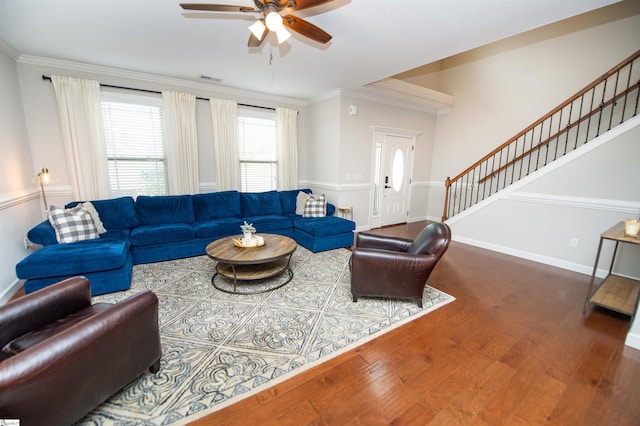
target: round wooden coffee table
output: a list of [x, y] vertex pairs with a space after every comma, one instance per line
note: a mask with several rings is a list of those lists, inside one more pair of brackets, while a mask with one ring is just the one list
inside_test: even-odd
[[[224, 292], [235, 294], [256, 294], [274, 290], [287, 284], [293, 277], [293, 272], [290, 266], [291, 256], [298, 246], [292, 238], [274, 234], [259, 234], [264, 238], [265, 244], [259, 247], [250, 247], [242, 248], [235, 245], [233, 239], [242, 239], [242, 236], [236, 236], [226, 237], [212, 242], [206, 248], [207, 255], [218, 262], [215, 273], [212, 278], [212, 285], [217, 289]], [[246, 290], [247, 286], [261, 280], [279, 275], [285, 271], [289, 276], [282, 282], [277, 282], [267, 288], [261, 287], [257, 290]], [[231, 280], [232, 285], [225, 289], [224, 280]]]

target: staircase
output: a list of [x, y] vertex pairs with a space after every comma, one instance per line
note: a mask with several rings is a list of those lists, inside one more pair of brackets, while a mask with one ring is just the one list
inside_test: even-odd
[[549, 164], [637, 115], [639, 111], [640, 93], [640, 50], [639, 50], [547, 114], [513, 137], [453, 178], [448, 178], [445, 182], [446, 193], [442, 221], [446, 220], [495, 194], [499, 191]]

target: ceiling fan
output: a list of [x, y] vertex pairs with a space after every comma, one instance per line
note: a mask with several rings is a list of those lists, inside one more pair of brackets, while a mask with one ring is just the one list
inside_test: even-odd
[[183, 9], [188, 10], [219, 12], [258, 13], [259, 17], [257, 21], [249, 27], [251, 32], [248, 43], [248, 47], [257, 47], [261, 45], [269, 31], [276, 33], [279, 43], [285, 42], [291, 35], [285, 27], [313, 40], [325, 44], [333, 37], [316, 26], [305, 20], [290, 14], [292, 12], [310, 8], [327, 3], [334, 0], [254, 0], [255, 8], [244, 6], [223, 5], [217, 4], [185, 3], [179, 4]]

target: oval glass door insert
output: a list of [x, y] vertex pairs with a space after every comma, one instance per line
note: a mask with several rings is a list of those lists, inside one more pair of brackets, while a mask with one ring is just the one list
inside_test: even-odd
[[404, 180], [405, 170], [405, 160], [404, 155], [401, 149], [396, 149], [394, 155], [392, 167], [392, 187], [395, 192], [400, 192], [402, 188]]

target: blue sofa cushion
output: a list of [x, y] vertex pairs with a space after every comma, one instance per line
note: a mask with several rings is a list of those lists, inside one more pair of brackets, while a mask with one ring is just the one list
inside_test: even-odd
[[[135, 204], [133, 198], [129, 196], [112, 199], [91, 201], [99, 215], [104, 226], [107, 230], [116, 229], [129, 229], [138, 225], [138, 221], [136, 217]], [[74, 207], [81, 202], [75, 201], [66, 205], [65, 208], [69, 208]]]
[[185, 223], [189, 224], [194, 222], [194, 216], [191, 195], [159, 196], [141, 196], [137, 197], [135, 205], [136, 209], [136, 216], [140, 225], [151, 225], [177, 223]]
[[194, 239], [195, 235], [194, 229], [190, 224], [178, 223], [170, 223], [168, 224], [146, 225], [135, 227], [131, 232], [130, 240], [132, 246], [141, 246], [175, 242]]
[[293, 223], [294, 229], [299, 229], [313, 236], [319, 237], [335, 235], [353, 231], [355, 228], [355, 223], [349, 220], [332, 216], [313, 218], [302, 218], [294, 219]]
[[288, 215], [295, 214], [296, 206], [296, 202], [297, 196], [300, 191], [311, 194], [311, 189], [305, 188], [306, 189], [279, 191], [282, 213]]
[[267, 233], [273, 231], [287, 229], [291, 230], [292, 226], [292, 220], [290, 217], [282, 215], [263, 215], [261, 216], [257, 216], [247, 217], [246, 220], [248, 223], [252, 223], [255, 228], [257, 234], [263, 233]]
[[242, 220], [235, 218], [224, 218], [226, 219], [208, 220], [210, 221], [196, 222], [193, 226], [197, 238], [218, 238], [223, 236], [236, 235], [241, 235], [240, 225], [244, 222]]
[[[265, 215], [280, 215], [283, 213], [278, 192], [274, 190], [265, 192], [251, 193], [244, 192], [240, 193], [240, 197], [242, 209], [242, 215], [246, 217]], [[250, 224], [252, 222], [247, 219]]]
[[16, 275], [22, 279], [31, 279], [62, 276], [67, 275], [81, 275], [88, 272], [103, 271], [120, 268], [126, 263], [129, 256], [130, 242], [125, 238], [97, 238], [99, 239], [81, 241], [71, 244], [58, 244], [45, 246], [29, 255], [16, 265]]
[[238, 191], [222, 191], [213, 193], [199, 194], [192, 195], [192, 199], [195, 221], [203, 221], [227, 218], [240, 217], [241, 213], [240, 195]]

